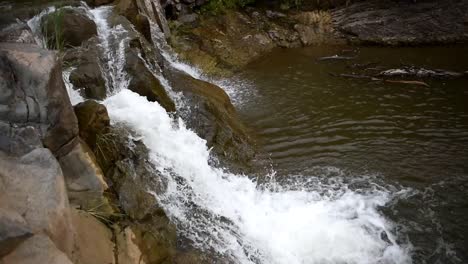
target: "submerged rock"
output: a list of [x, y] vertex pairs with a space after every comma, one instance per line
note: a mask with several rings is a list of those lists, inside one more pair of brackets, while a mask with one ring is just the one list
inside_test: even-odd
[[93, 20], [88, 17], [82, 10], [74, 8], [62, 8], [49, 14], [42, 18], [41, 22], [42, 26], [42, 33], [46, 38], [48, 46], [57, 49], [80, 46], [83, 42], [97, 35], [97, 27]]
[[447, 79], [463, 77], [465, 75], [462, 73], [456, 72], [438, 69], [429, 69], [414, 67], [402, 67], [404, 68], [390, 69], [386, 70], [379, 73], [378, 76], [393, 77], [407, 77], [426, 78], [430, 78]]

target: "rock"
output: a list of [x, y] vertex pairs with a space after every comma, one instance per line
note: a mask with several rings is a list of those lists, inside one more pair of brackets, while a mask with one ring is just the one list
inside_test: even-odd
[[396, 1], [358, 1], [347, 7], [339, 8], [333, 11], [332, 16], [338, 30], [351, 42], [356, 42], [371, 43], [389, 45], [400, 45], [409, 44], [413, 45], [426, 44], [464, 42], [468, 42], [468, 28], [466, 24], [468, 20], [468, 1], [422, 1], [402, 3], [396, 3]]
[[[75, 258], [76, 259], [75, 264], [96, 264], [100, 263], [105, 264], [112, 264], [116, 263], [114, 255], [114, 250], [115, 246], [113, 242], [113, 235], [111, 230], [93, 216], [83, 211], [74, 209], [71, 214], [72, 216], [72, 223], [76, 230], [76, 236], [77, 252]], [[124, 262], [120, 261], [120, 263], [127, 263], [129, 262]]]
[[159, 175], [153, 164], [149, 160], [148, 150], [142, 142], [131, 140], [131, 135], [127, 129], [123, 128], [112, 128], [107, 135], [98, 136], [97, 147], [95, 151], [99, 164], [103, 169], [107, 178], [112, 182], [111, 188], [118, 194], [118, 202], [124, 212], [134, 224], [132, 229], [137, 239], [135, 240], [141, 250], [145, 263], [161, 263], [163, 260], [172, 258], [174, 254], [176, 245], [176, 230], [174, 225], [170, 221], [156, 199], [148, 190], [158, 193], [164, 192], [164, 187], [159, 179]]
[[40, 263], [55, 264], [73, 264], [70, 260], [64, 253], [57, 249], [53, 242], [45, 235], [39, 234], [30, 238], [24, 242], [19, 246], [11, 253], [3, 258], [0, 262], [3, 264], [36, 264]]
[[[137, 264], [141, 263], [142, 258], [143, 254], [135, 242], [137, 238], [133, 230], [129, 227], [122, 228], [118, 226], [115, 226], [116, 240], [116, 245], [118, 249], [118, 253], [117, 257], [120, 263], [133, 264]], [[147, 262], [142, 262], [145, 263]]]
[[228, 96], [222, 89], [215, 85], [192, 77], [175, 69], [171, 69], [167, 71], [166, 75], [174, 91], [183, 93], [185, 101], [190, 107], [190, 115], [185, 118], [186, 123], [189, 128], [194, 130], [199, 136], [206, 140], [209, 147], [212, 147], [219, 157], [224, 157], [225, 161], [233, 162], [239, 165], [245, 166], [255, 157], [255, 151], [252, 146], [252, 140], [248, 135], [244, 126], [237, 116], [237, 113]]
[[46, 36], [47, 40], [48, 46], [57, 49], [67, 48], [71, 46], [74, 47], [80, 46], [83, 42], [94, 36], [97, 36], [97, 28], [93, 20], [92, 20], [82, 11], [78, 9], [62, 8], [43, 17], [41, 21], [43, 35]]
[[99, 64], [98, 41], [96, 38], [91, 38], [90, 40], [85, 42], [82, 46], [66, 53], [64, 60], [76, 68], [70, 73], [69, 81], [73, 84], [74, 88], [81, 89], [84, 91], [84, 97], [92, 99], [101, 100], [105, 99], [107, 94], [105, 81], [102, 75], [102, 70]]
[[63, 82], [60, 61], [54, 52], [44, 50], [35, 45], [10, 43], [2, 43], [0, 47], [0, 121], [4, 125], [0, 125], [1, 130], [11, 127], [9, 133], [0, 133], [0, 150], [17, 155], [21, 155], [27, 153], [36, 147], [41, 147], [37, 139], [41, 139], [43, 144], [58, 156], [66, 153], [75, 144], [74, 140], [78, 133], [78, 124], [65, 87]]
[[112, 210], [108, 204], [107, 200], [103, 195], [104, 191], [108, 188], [107, 183], [105, 182], [103, 174], [95, 159], [94, 154], [84, 142], [80, 142], [66, 155], [60, 158], [59, 161], [62, 169], [66, 184], [70, 202], [75, 205], [79, 205], [83, 209], [88, 210], [92, 209], [97, 210], [104, 214], [108, 215], [112, 213]]
[[156, 101], [169, 112], [175, 112], [175, 105], [168, 95], [164, 87], [161, 83], [148, 68], [142, 58], [138, 57], [139, 51], [138, 46], [141, 47], [141, 45], [137, 44], [127, 50], [126, 57], [125, 71], [132, 77], [127, 88], [141, 95], [146, 97], [150, 101]]
[[94, 7], [108, 4], [112, 3], [115, 0], [86, 0], [86, 3], [90, 6]]
[[80, 136], [92, 149], [96, 147], [96, 136], [101, 134], [105, 134], [109, 131], [110, 121], [107, 110], [105, 106], [96, 102], [92, 100], [88, 100], [79, 104], [74, 107], [76, 115], [78, 120], [79, 128], [79, 132]]
[[455, 72], [439, 69], [434, 70], [415, 67], [403, 67], [396, 69], [390, 69], [383, 71], [378, 74], [379, 76], [392, 77], [405, 77], [426, 78], [449, 79], [463, 77], [464, 73]]
[[26, 23], [22, 22], [18, 22], [12, 24], [7, 27], [0, 30], [0, 42], [26, 43], [31, 44], [35, 44], [36, 42], [30, 28], [29, 27]]
[[177, 19], [182, 23], [191, 23], [195, 22], [198, 18], [198, 15], [196, 14], [188, 14], [186, 15], [181, 16]]
[[[68, 199], [64, 181], [61, 169], [55, 158], [49, 150], [44, 148], [38, 148], [23, 156], [18, 158], [8, 157], [4, 154], [0, 152], [0, 181], [2, 184], [2, 191], [0, 195], [0, 208], [17, 212], [23, 217], [32, 233], [38, 234], [42, 232], [46, 233], [57, 247], [60, 250], [70, 256], [72, 255], [73, 241], [73, 231], [70, 220]], [[34, 263], [49, 263], [38, 261]], [[24, 242], [21, 247], [27, 242]]]
[[27, 225], [24, 219], [18, 213], [1, 208], [0, 209], [0, 258], [8, 254], [24, 241], [33, 235]]

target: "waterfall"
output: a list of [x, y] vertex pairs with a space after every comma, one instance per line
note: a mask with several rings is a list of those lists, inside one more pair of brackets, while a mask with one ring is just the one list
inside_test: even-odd
[[[108, 98], [104, 101], [112, 122], [126, 125], [139, 135], [149, 150], [151, 160], [167, 184], [166, 193], [159, 193], [149, 190], [161, 204], [170, 218], [177, 225], [179, 234], [192, 242], [195, 247], [212, 252], [229, 259], [232, 263], [296, 264], [311, 263], [402, 264], [411, 263], [410, 246], [397, 243], [396, 225], [385, 218], [378, 208], [388, 204], [400, 194], [377, 184], [369, 184], [359, 190], [354, 190], [342, 180], [347, 175], [335, 168], [326, 168], [322, 173], [330, 173], [336, 176], [329, 178], [314, 174], [291, 177], [289, 182], [277, 183], [273, 186], [260, 186], [247, 175], [229, 173], [229, 169], [213, 167], [209, 162], [211, 154], [204, 140], [186, 127], [183, 121], [170, 115], [156, 102], [152, 102], [127, 89], [130, 77], [123, 70], [125, 63], [124, 49], [127, 42], [125, 29], [119, 26], [111, 27], [107, 21], [112, 7], [100, 7], [89, 11], [97, 25], [103, 62], [102, 68], [108, 90]], [[178, 61], [176, 56], [171, 53], [161, 31], [152, 23], [153, 39], [168, 62], [174, 67], [184, 71], [196, 78], [203, 78], [201, 72], [196, 69]], [[79, 99], [68, 85], [71, 99], [75, 104]], [[170, 86], [162, 76], [153, 72], [170, 91]], [[70, 72], [64, 72], [64, 76], [67, 80]]]

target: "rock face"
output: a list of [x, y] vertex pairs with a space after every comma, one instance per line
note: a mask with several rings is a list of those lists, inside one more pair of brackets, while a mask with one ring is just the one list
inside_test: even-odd
[[352, 42], [371, 43], [388, 45], [392, 45], [411, 44], [409, 45], [464, 42], [468, 42], [468, 5], [467, 1], [447, 0], [449, 1], [419, 1], [400, 3], [395, 3], [395, 1], [363, 1], [354, 3], [348, 7], [338, 9], [333, 12], [333, 16], [337, 29], [342, 32], [347, 39]]
[[105, 81], [102, 75], [102, 71], [99, 62], [98, 48], [97, 43], [98, 43], [97, 39], [93, 37], [78, 48], [72, 50], [68, 50], [65, 55], [64, 60], [75, 68], [70, 74], [69, 81], [73, 84], [74, 88], [81, 89], [84, 91], [83, 96], [90, 99], [103, 100], [106, 96], [106, 86]]
[[67, 152], [73, 145], [73, 141], [78, 133], [78, 124], [63, 83], [60, 63], [54, 52], [43, 50], [36, 46], [25, 44], [0, 44], [0, 106], [0, 149], [9, 153], [20, 155], [27, 153], [37, 147], [44, 145], [57, 155]]
[[67, 47], [71, 46], [73, 47], [80, 46], [85, 41], [97, 35], [97, 29], [95, 23], [81, 11], [77, 9], [62, 8], [45, 16], [42, 20], [42, 34], [47, 38], [48, 47], [52, 47], [59, 50], [62, 47]]
[[75, 106], [75, 112], [78, 120], [80, 137], [92, 148], [96, 148], [96, 135], [107, 134], [110, 126], [110, 121], [107, 110], [105, 106], [96, 102], [92, 100], [88, 100]]
[[39, 263], [58, 264], [73, 264], [67, 256], [62, 252], [57, 249], [53, 242], [47, 236], [40, 234], [30, 238], [19, 246], [17, 249], [10, 254], [4, 257], [1, 261], [2, 264], [35, 264]]
[[55, 158], [48, 149], [38, 148], [19, 158], [10, 158], [4, 155], [0, 156], [0, 175], [2, 184], [1, 188], [0, 207], [21, 214], [32, 233], [38, 233], [45, 232], [61, 251], [71, 255], [73, 246], [73, 231], [71, 228], [68, 199], [61, 169]]
[[214, 148], [215, 153], [227, 161], [232, 162], [242, 166], [248, 165], [255, 155], [255, 151], [252, 146], [252, 142], [248, 135], [245, 128], [239, 119], [235, 109], [226, 93], [222, 89], [215, 85], [192, 77], [175, 69], [171, 69], [167, 74], [169, 80], [174, 90], [179, 91], [183, 93], [185, 102], [190, 106], [190, 117], [186, 118], [187, 126], [192, 129], [201, 137], [207, 140], [207, 145]]
[[27, 224], [21, 215], [14, 211], [11, 211], [6, 209], [0, 208], [0, 258], [8, 254], [12, 251], [19, 245], [27, 239], [33, 235]]

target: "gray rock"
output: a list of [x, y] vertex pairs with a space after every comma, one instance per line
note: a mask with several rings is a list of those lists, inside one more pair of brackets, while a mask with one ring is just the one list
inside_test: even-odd
[[18, 158], [8, 157], [3, 153], [0, 152], [0, 181], [3, 185], [0, 197], [0, 208], [17, 212], [23, 217], [32, 233], [38, 233], [45, 232], [60, 250], [71, 256], [73, 247], [73, 231], [70, 220], [68, 199], [64, 181], [61, 169], [56, 159], [48, 149], [42, 148], [38, 148], [23, 156]]
[[8, 254], [12, 251], [25, 240], [33, 235], [27, 225], [24, 219], [16, 212], [7, 210], [0, 208], [0, 258]]
[[64, 253], [57, 249], [53, 242], [45, 235], [39, 234], [30, 238], [24, 242], [11, 253], [3, 258], [1, 261], [2, 264], [36, 264], [40, 263], [55, 264], [73, 264], [70, 260]]
[[0, 42], [26, 43], [31, 44], [35, 44], [35, 40], [33, 35], [29, 27], [26, 23], [22, 22], [18, 22], [12, 24], [7, 27], [0, 30]]
[[76, 47], [81, 45], [85, 41], [97, 35], [97, 28], [93, 20], [90, 19], [81, 9], [62, 8], [49, 14], [42, 18], [41, 22], [42, 28], [42, 34], [47, 38], [48, 47], [58, 49], [69, 47]]
[[[0, 149], [17, 155], [25, 154], [31, 150], [31, 145], [38, 146], [37, 138], [41, 138], [44, 145], [57, 155], [67, 152], [67, 147], [73, 147], [72, 141], [78, 135], [78, 124], [62, 79], [61, 65], [55, 53], [42, 49], [35, 45], [10, 43], [1, 43], [0, 50], [0, 121], [4, 125], [0, 125], [1, 131], [10, 131], [6, 133], [2, 133], [0, 137]], [[21, 134], [30, 136], [30, 138], [20, 137]]]

